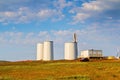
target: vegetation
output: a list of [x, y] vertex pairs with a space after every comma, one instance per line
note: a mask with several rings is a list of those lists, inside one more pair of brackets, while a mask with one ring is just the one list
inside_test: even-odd
[[89, 62], [79, 62], [78, 60], [72, 61], [66, 61], [62, 60], [60, 61], [31, 61], [13, 62], [0, 62], [0, 80], [120, 80], [120, 60], [107, 60], [93, 61], [93, 60]]

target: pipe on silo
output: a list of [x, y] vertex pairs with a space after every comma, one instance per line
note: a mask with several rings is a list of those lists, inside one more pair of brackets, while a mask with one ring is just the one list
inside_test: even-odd
[[43, 44], [42, 43], [38, 43], [37, 46], [37, 60], [42, 60], [43, 58]]
[[53, 41], [45, 41], [44, 43], [44, 47], [43, 52], [44, 50], [43, 60], [47, 61], [52, 60], [53, 60]]
[[64, 54], [65, 60], [72, 60], [77, 59], [78, 52], [77, 51], [77, 42], [68, 42], [70, 43], [65, 43], [65, 47], [64, 47], [65, 49], [64, 52], [65, 50]]

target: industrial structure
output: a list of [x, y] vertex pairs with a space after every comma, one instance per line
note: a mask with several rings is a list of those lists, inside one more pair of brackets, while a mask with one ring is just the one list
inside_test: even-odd
[[85, 50], [81, 51], [80, 57], [83, 58], [100, 58], [98, 59], [103, 58], [102, 50], [97, 50], [91, 49], [89, 50]]
[[64, 56], [65, 60], [72, 60], [77, 59], [78, 54], [77, 43], [76, 34], [74, 32], [73, 38], [73, 42], [69, 42], [65, 43], [64, 52]]
[[54, 52], [53, 49], [53, 41], [46, 41], [42, 43], [38, 43], [37, 46], [37, 60], [42, 60], [46, 61], [53, 60], [53, 55], [54, 57], [53, 52]]
[[117, 48], [117, 53], [116, 58], [119, 59], [120, 59], [120, 50], [118, 49]]
[[44, 61], [49, 60], [53, 60], [53, 41], [45, 41], [44, 43], [44, 47], [43, 52], [44, 52], [43, 56], [43, 60], [46, 60]]
[[[54, 57], [53, 52], [54, 54], [53, 45], [53, 41], [46, 41], [42, 43], [38, 43], [37, 46], [37, 60], [41, 60], [48, 61], [53, 60]], [[78, 58], [78, 54], [77, 39], [75, 32], [73, 36], [73, 41], [71, 42], [66, 42], [64, 45], [64, 59], [67, 60], [74, 60]], [[99, 59], [104, 58], [103, 55], [102, 50], [97, 50], [91, 49], [89, 50], [85, 50], [81, 51], [80, 58], [88, 58], [89, 59], [94, 58], [98, 58]], [[118, 51], [118, 55], [119, 57], [119, 53]]]
[[43, 58], [43, 44], [42, 43], [38, 43], [37, 46], [37, 60], [42, 60]]

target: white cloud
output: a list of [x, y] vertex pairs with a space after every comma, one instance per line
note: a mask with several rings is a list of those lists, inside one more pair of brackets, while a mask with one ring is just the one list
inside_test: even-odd
[[6, 11], [0, 12], [0, 16], [1, 18], [0, 19], [2, 23], [7, 23], [5, 22], [10, 23], [24, 23], [28, 22], [32, 20], [34, 16], [34, 13], [31, 12], [29, 8], [25, 7], [21, 7], [23, 8], [20, 8], [16, 11]]
[[102, 7], [100, 5], [101, 3], [97, 1], [93, 1], [89, 3], [83, 3], [82, 6], [83, 6], [82, 9], [85, 10], [91, 11], [89, 10], [101, 11], [102, 9]]
[[60, 11], [53, 9], [41, 9], [38, 11], [33, 11], [31, 10], [27, 7], [21, 7], [16, 11], [6, 11], [0, 12], [0, 22], [4, 24], [14, 23], [18, 24], [19, 23], [28, 23], [34, 21], [40, 21], [38, 20], [42, 21], [47, 19], [51, 19], [51, 21], [56, 21], [60, 20], [64, 18], [64, 16], [61, 11]]
[[[9, 0], [10, 3], [6, 3], [5, 1], [0, 1], [0, 3], [2, 7], [0, 7], [0, 23], [6, 24], [11, 23], [28, 23], [34, 21], [40, 21], [50, 19], [48, 20], [55, 21], [59, 21], [64, 19], [66, 14], [67, 18], [68, 16], [68, 20], [69, 18], [70, 20], [72, 15], [73, 20], [72, 22], [76, 24], [77, 23], [82, 23], [89, 19], [89, 18], [94, 19], [98, 19], [105, 20], [101, 18], [109, 19], [108, 18], [108, 17], [112, 17], [112, 19], [116, 18], [120, 18], [119, 16], [120, 12], [120, 8], [119, 3], [120, 5], [120, 0], [75, 0], [71, 1], [65, 0], [56, 0], [49, 2], [45, 0], [46, 1], [41, 1], [27, 0], [23, 1], [23, 3], [18, 0], [16, 1]], [[3, 7], [5, 7], [5, 5], [9, 5], [9, 8], [3, 10]], [[82, 4], [76, 5], [76, 2], [80, 2], [79, 3], [83, 2]], [[36, 4], [36, 6], [35, 7], [33, 3], [34, 1]], [[33, 5], [27, 5], [28, 3]], [[15, 4], [17, 6], [11, 6]], [[45, 5], [42, 4], [44, 3]], [[114, 12], [116, 13], [113, 13]]]
[[6, 12], [5, 11], [4, 16], [9, 17], [14, 17], [15, 15], [15, 13], [13, 12]]
[[[120, 5], [119, 7], [120, 1], [120, 0], [92, 0], [94, 1], [84, 2], [81, 7], [75, 7], [69, 11], [70, 13], [75, 14], [77, 14], [73, 16], [73, 19], [74, 23], [80, 23], [78, 22], [82, 23], [82, 22], [87, 20], [88, 18], [95, 19], [93, 18], [97, 19], [101, 18], [99, 19], [106, 17], [107, 20], [109, 18], [107, 17], [112, 17], [112, 18], [119, 15], [120, 11]], [[82, 17], [78, 14], [84, 14]], [[113, 11], [117, 14], [115, 15], [114, 13], [113, 15]], [[116, 17], [118, 18], [120, 17]]]
[[58, 0], [54, 2], [54, 5], [57, 9], [62, 10], [67, 7], [69, 7], [73, 5], [73, 3], [69, 1], [68, 3], [66, 0]]
[[55, 10], [45, 9], [46, 10], [42, 10], [38, 12], [38, 17], [43, 18], [43, 19], [47, 17], [48, 18], [54, 15], [56, 12]]
[[84, 21], [90, 17], [90, 15], [85, 13], [77, 13], [76, 16], [73, 17], [74, 22], [71, 24], [75, 24], [79, 22], [84, 23]]
[[93, 1], [87, 2], [82, 4], [83, 7], [82, 8], [87, 11], [91, 10], [91, 11], [95, 10], [93, 11], [102, 11], [106, 10], [113, 9], [117, 8], [116, 5], [117, 7], [120, 2], [120, 0], [95, 0], [97, 1]]
[[7, 12], [0, 12], [0, 18], [1, 16], [0, 21], [1, 22], [6, 22], [7, 19], [12, 20], [17, 16], [15, 12], [5, 11]]
[[51, 18], [51, 20], [57, 21], [58, 20], [62, 20], [60, 19], [64, 18], [64, 16], [61, 11], [60, 11], [53, 9], [43, 9], [45, 10], [40, 10], [38, 13], [38, 18], [42, 19], [46, 19]]
[[[55, 42], [63, 42], [61, 43], [68, 41], [72, 41], [72, 36], [74, 32], [77, 33], [78, 37], [79, 35], [79, 40], [81, 40], [81, 38], [86, 41], [86, 40], [95, 41], [103, 41], [112, 40], [114, 36], [109, 35], [109, 33], [113, 33], [111, 34], [114, 35], [118, 36], [119, 33], [118, 34], [115, 32], [119, 32], [119, 31], [120, 29], [120, 28], [115, 25], [111, 25], [112, 27], [113, 28], [108, 28], [110, 25], [106, 23], [106, 24], [107, 25], [103, 24], [95, 23], [97, 24], [89, 25], [90, 26], [84, 29], [78, 30], [68, 29], [70, 30], [60, 30], [44, 31], [40, 31], [39, 33], [31, 32], [27, 33], [19, 32], [1, 32], [0, 35], [0, 43], [4, 43], [3, 42], [6, 44], [8, 43], [9, 45], [9, 42], [13, 44], [15, 43], [16, 44], [32, 44], [32, 45], [40, 41], [41, 42], [45, 40], [55, 40]], [[102, 26], [105, 28], [100, 27]], [[105, 34], [102, 34], [103, 33]]]

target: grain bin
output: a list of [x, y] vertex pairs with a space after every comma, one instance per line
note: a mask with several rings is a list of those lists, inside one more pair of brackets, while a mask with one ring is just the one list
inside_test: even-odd
[[46, 41], [45, 40], [44, 45], [43, 52], [44, 50], [43, 60], [47, 61], [52, 60], [53, 60], [53, 41]]
[[42, 43], [38, 43], [37, 46], [37, 60], [42, 60], [43, 58], [43, 44]]
[[77, 58], [77, 53], [78, 55], [77, 48], [77, 42], [67, 42], [69, 43], [65, 43], [64, 52], [65, 50], [64, 55], [65, 59], [68, 60], [73, 60]]

